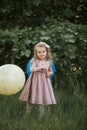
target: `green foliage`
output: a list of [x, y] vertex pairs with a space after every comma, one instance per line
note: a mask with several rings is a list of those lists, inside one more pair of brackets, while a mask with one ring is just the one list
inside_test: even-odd
[[13, 0], [7, 1], [9, 0], [3, 0], [2, 2], [1, 0], [0, 11], [0, 22], [1, 28], [14, 27], [17, 25], [21, 27], [30, 26], [34, 26], [41, 25], [45, 20], [45, 18], [50, 17], [52, 17], [56, 19], [56, 20], [63, 21], [69, 21], [75, 23], [86, 24], [87, 19], [86, 16], [87, 9], [86, 4], [86, 0], [70, 0], [72, 1], [66, 0], [66, 3], [65, 0], [32, 0]]
[[[1, 65], [4, 64], [9, 63], [13, 63], [17, 64], [23, 68], [25, 65], [28, 59], [29, 58], [33, 56], [33, 49], [34, 45], [40, 41], [43, 41], [47, 43], [51, 46], [52, 52], [53, 60], [56, 66], [56, 76], [61, 78], [58, 79], [60, 80], [54, 81], [58, 83], [56, 86], [61, 86], [62, 80], [62, 78], [67, 79], [67, 84], [70, 84], [69, 81], [73, 80], [74, 84], [76, 79], [78, 81], [76, 82], [82, 81], [85, 85], [86, 88], [86, 84], [87, 78], [86, 80], [87, 66], [86, 68], [87, 64], [87, 40], [87, 26], [85, 25], [75, 25], [68, 22], [64, 23], [58, 22], [58, 21], [54, 19], [50, 19], [50, 21], [49, 22], [49, 17], [45, 19], [45, 24], [42, 24], [42, 26], [37, 26], [34, 28], [30, 27], [28, 28], [20, 29], [17, 27], [10, 29], [4, 29], [6, 30], [1, 29], [0, 32], [0, 48], [1, 46], [0, 53], [0, 61]], [[74, 68], [73, 66], [74, 63]], [[75, 79], [74, 77], [75, 75]]]
[[8, 30], [10, 29], [2, 30], [0, 32], [0, 39], [1, 43], [0, 44], [1, 48], [0, 53], [1, 51], [0, 56], [1, 54], [1, 59], [0, 59], [2, 64], [10, 62], [13, 63], [15, 63], [16, 60], [20, 60], [23, 56], [29, 57], [29, 56], [31, 52], [30, 48], [31, 48], [32, 47], [28, 48], [31, 42], [32, 41], [28, 39], [28, 31], [25, 29], [18, 30], [20, 29], [17, 28], [13, 28], [15, 29], [12, 29]]

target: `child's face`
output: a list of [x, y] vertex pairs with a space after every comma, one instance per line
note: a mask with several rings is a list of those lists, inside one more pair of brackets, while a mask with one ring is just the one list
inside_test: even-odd
[[38, 46], [36, 50], [36, 54], [37, 56], [40, 60], [44, 60], [46, 58], [47, 54], [46, 48], [44, 46], [40, 47]]

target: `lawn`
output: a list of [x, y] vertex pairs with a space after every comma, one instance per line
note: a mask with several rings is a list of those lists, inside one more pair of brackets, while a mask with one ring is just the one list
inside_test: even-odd
[[66, 90], [55, 90], [55, 94], [57, 102], [57, 105], [50, 106], [46, 106], [45, 108], [45, 112], [42, 118], [40, 120], [39, 115], [38, 106], [36, 105], [34, 105], [30, 114], [26, 114], [26, 104], [22, 102], [20, 102], [18, 98], [20, 94], [20, 92], [17, 94], [10, 96], [6, 96], [0, 95], [0, 130], [86, 130], [87, 128], [87, 118], [86, 114], [87, 110], [86, 102], [86, 98], [85, 94], [82, 94], [70, 93]]

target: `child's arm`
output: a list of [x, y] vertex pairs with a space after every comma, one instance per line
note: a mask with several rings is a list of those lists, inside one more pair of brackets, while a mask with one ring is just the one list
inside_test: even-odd
[[42, 67], [37, 67], [35, 62], [31, 65], [30, 70], [30, 72], [41, 71], [45, 69]]
[[52, 68], [50, 67], [46, 74], [47, 77], [50, 77], [53, 73]]

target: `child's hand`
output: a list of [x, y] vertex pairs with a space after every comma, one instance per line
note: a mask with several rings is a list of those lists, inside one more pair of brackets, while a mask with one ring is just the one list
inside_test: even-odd
[[45, 72], [46, 70], [46, 68], [44, 67], [36, 67], [33, 69], [33, 73], [34, 71], [38, 71]]
[[52, 72], [48, 71], [46, 73], [47, 78], [48, 76], [49, 78], [52, 74]]
[[40, 67], [40, 71], [45, 72], [46, 70], [46, 68], [44, 67]]

